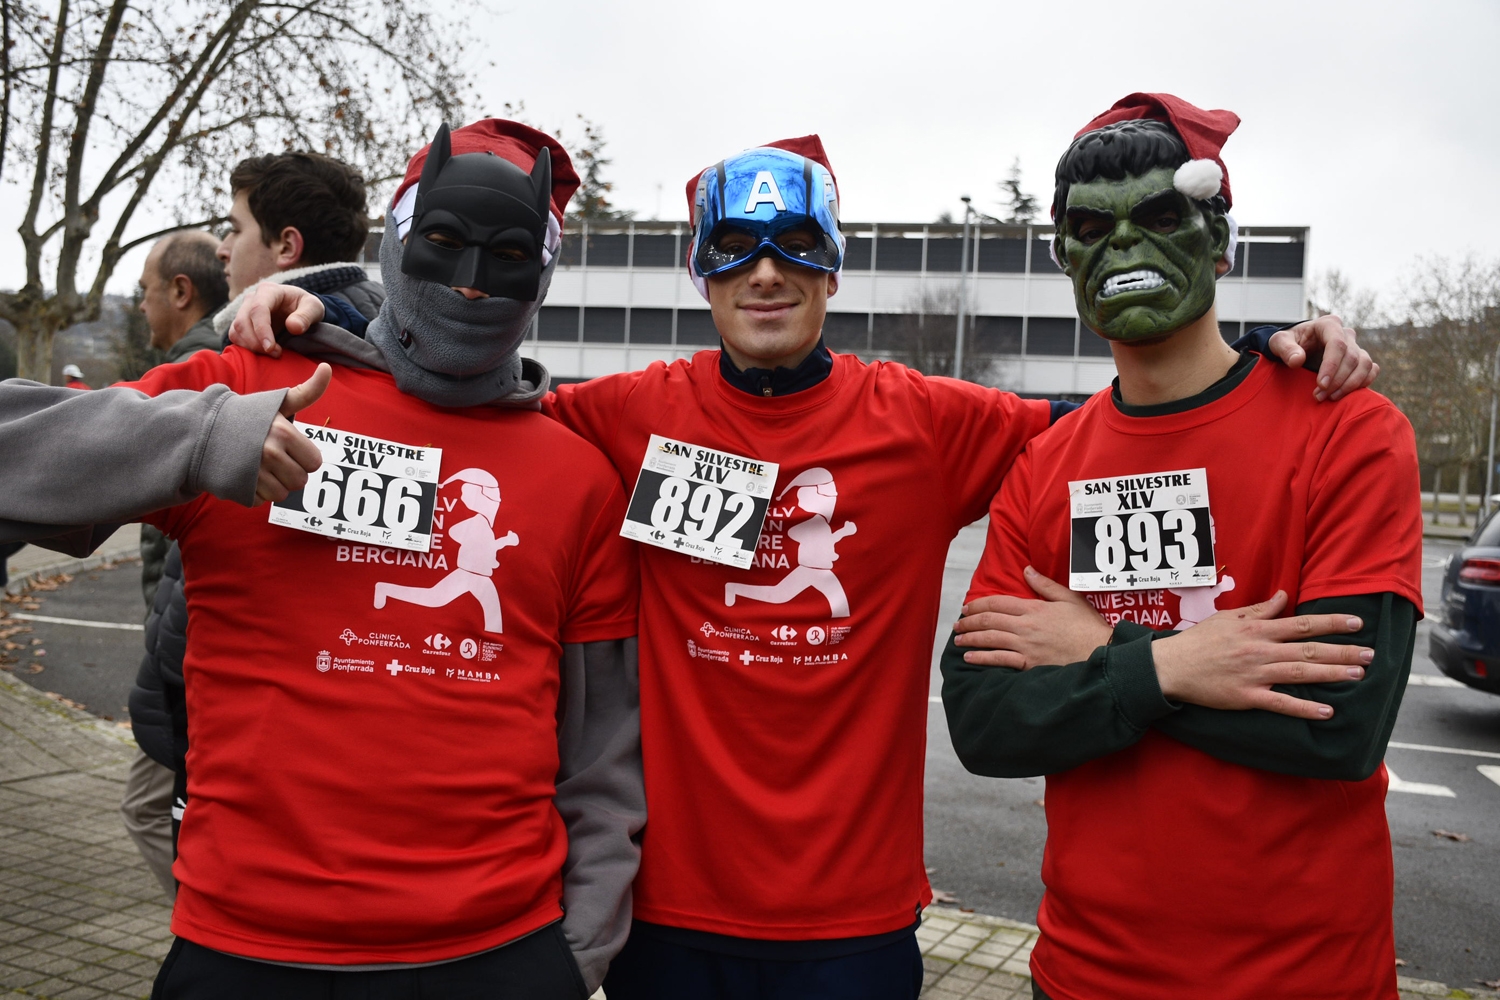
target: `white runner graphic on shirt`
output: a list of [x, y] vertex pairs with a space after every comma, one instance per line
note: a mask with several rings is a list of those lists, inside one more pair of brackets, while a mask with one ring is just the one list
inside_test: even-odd
[[502, 608], [492, 575], [498, 564], [497, 551], [520, 544], [514, 530], [496, 538], [493, 525], [502, 499], [496, 478], [484, 469], [467, 468], [443, 481], [440, 488], [457, 481], [462, 482], [461, 501], [476, 515], [453, 526], [447, 533], [459, 546], [454, 570], [432, 587], [424, 588], [377, 582], [374, 593], [374, 608], [383, 609], [389, 598], [429, 608], [445, 606], [465, 594], [472, 594], [479, 603], [484, 614], [484, 632], [503, 634]]
[[1216, 586], [1217, 578], [1206, 468], [1158, 472], [1069, 482], [1071, 541], [1069, 588], [1075, 591], [1121, 591], [1151, 588], [1195, 588]]
[[739, 597], [774, 604], [785, 604], [809, 588], [817, 589], [828, 600], [831, 618], [845, 618], [851, 615], [846, 593], [832, 568], [839, 556], [834, 549], [838, 541], [857, 532], [857, 526], [848, 520], [836, 531], [831, 528], [831, 523], [838, 495], [834, 477], [826, 468], [813, 468], [804, 471], [794, 478], [776, 499], [780, 500], [796, 487], [798, 506], [812, 515], [786, 532], [798, 544], [797, 567], [775, 585], [763, 586], [729, 583], [725, 585], [725, 605], [733, 607]]

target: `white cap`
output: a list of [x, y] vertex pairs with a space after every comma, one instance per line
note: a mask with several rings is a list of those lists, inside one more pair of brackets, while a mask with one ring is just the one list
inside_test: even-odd
[[82, 379], [83, 375], [82, 371], [77, 365], [69, 364], [62, 369], [62, 375], [66, 378], [71, 378]]

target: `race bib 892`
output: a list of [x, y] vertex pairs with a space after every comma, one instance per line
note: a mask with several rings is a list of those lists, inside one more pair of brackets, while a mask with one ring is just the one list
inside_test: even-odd
[[743, 569], [751, 566], [778, 472], [778, 465], [652, 434], [620, 534], [626, 538]]
[[324, 463], [309, 476], [306, 487], [271, 505], [270, 523], [338, 538], [422, 552], [430, 551], [441, 455], [441, 449], [406, 444], [294, 421], [295, 428], [319, 448]]
[[1071, 549], [1069, 587], [1075, 591], [1119, 591], [1152, 588], [1180, 588], [1212, 586], [1218, 583], [1205, 468], [1070, 482]]

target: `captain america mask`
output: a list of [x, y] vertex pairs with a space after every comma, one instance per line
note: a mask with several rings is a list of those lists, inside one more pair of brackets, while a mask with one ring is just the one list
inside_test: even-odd
[[798, 265], [833, 274], [841, 268], [845, 242], [838, 226], [836, 190], [831, 176], [825, 167], [801, 155], [773, 147], [760, 147], [727, 159], [701, 174], [694, 200], [694, 236], [690, 258], [696, 277], [705, 278], [746, 264], [767, 253]]
[[448, 126], [442, 125], [434, 139], [418, 185], [412, 222], [402, 254], [401, 271], [409, 276], [456, 288], [473, 288], [490, 296], [525, 302], [535, 301], [539, 294], [552, 185], [549, 150], [541, 148], [530, 175], [507, 159], [488, 152], [452, 155]]

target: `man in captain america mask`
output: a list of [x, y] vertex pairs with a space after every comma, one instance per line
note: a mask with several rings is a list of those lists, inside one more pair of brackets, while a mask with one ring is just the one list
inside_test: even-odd
[[841, 269], [846, 243], [838, 223], [837, 193], [830, 170], [814, 160], [777, 147], [760, 147], [733, 158], [733, 171], [722, 161], [700, 175], [693, 199], [698, 223], [689, 251], [691, 278], [701, 294], [708, 298], [707, 279], [740, 267], [759, 254], [773, 254], [786, 261], [834, 274]]

